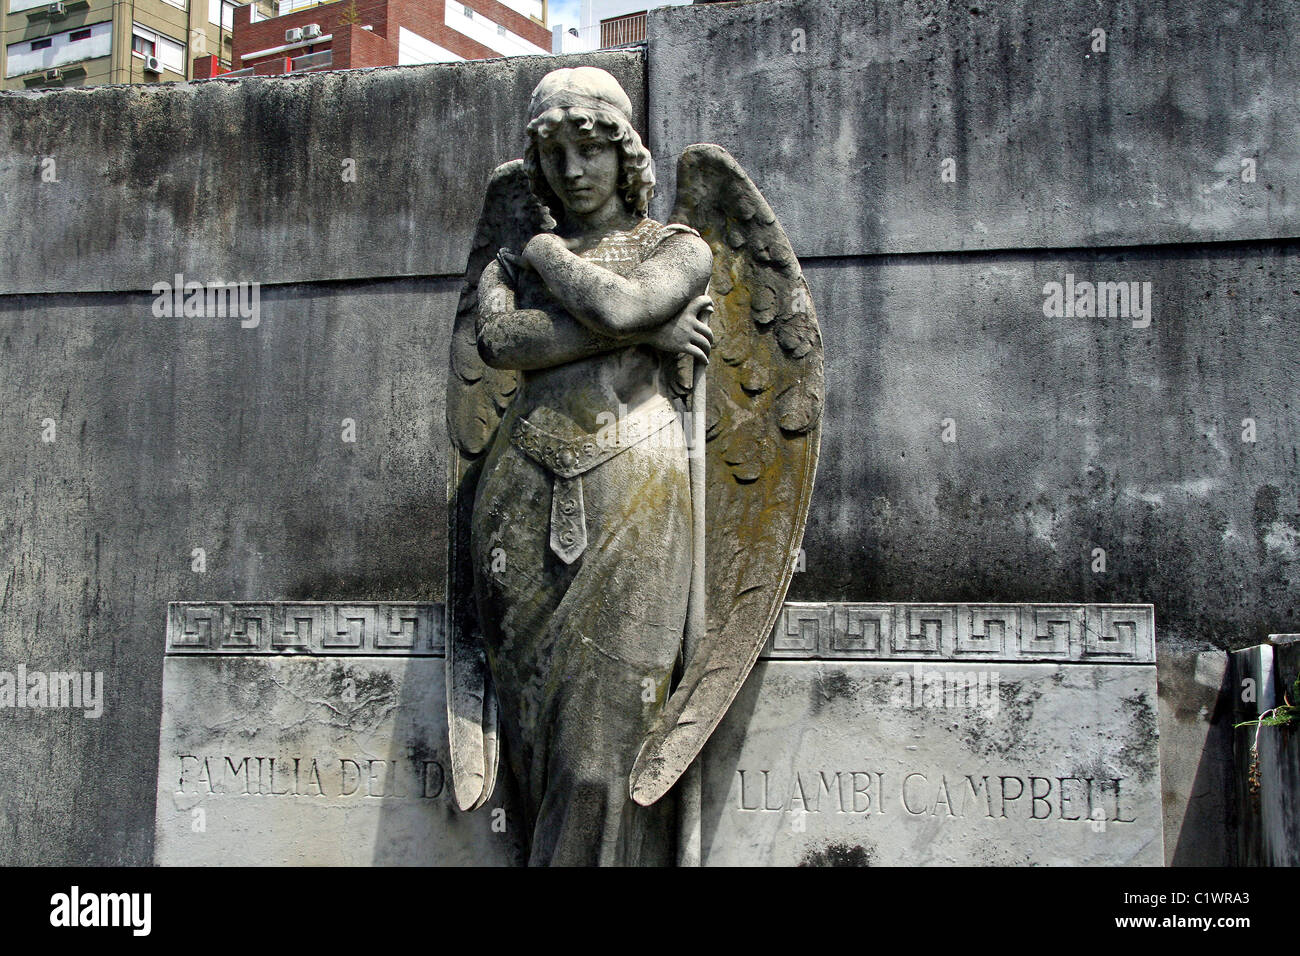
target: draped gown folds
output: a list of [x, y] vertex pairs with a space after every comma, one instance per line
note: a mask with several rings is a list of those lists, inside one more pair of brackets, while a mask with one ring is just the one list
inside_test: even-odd
[[[656, 384], [657, 395], [596, 433], [547, 404], [521, 414], [518, 399], [507, 409], [484, 466], [473, 509], [471, 541], [475, 597], [500, 708], [505, 747], [531, 836], [531, 863], [570, 865], [669, 865], [676, 853], [672, 800], [641, 808], [629, 799], [628, 782], [637, 748], [667, 699], [684, 632], [692, 564], [690, 484], [680, 408], [668, 383], [677, 361], [646, 346], [630, 346], [600, 360], [627, 363]], [[629, 231], [612, 233], [582, 256], [625, 277], [680, 228], [645, 220]], [[545, 292], [528, 289], [520, 278], [519, 309]]]

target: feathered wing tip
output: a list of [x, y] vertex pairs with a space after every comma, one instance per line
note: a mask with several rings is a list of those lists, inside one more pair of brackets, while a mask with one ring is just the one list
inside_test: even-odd
[[503, 247], [518, 252], [541, 227], [543, 211], [530, 188], [522, 159], [498, 166], [488, 183], [452, 331], [445, 421], [450, 439], [448, 478], [448, 569], [445, 631], [447, 708], [452, 788], [459, 809], [475, 810], [489, 799], [494, 788], [499, 758], [497, 706], [475, 607], [469, 546], [473, 501], [483, 460], [518, 382], [514, 372], [492, 369], [481, 360], [477, 345], [478, 284], [484, 268]]
[[805, 526], [818, 457], [824, 386], [822, 341], [814, 307], [792, 247], [765, 198], [733, 157], [718, 145], [694, 145], [685, 150], [678, 165], [678, 190], [672, 220], [693, 226], [712, 247], [714, 259], [710, 290], [717, 306], [712, 323], [716, 339], [708, 374], [706, 440], [706, 530], [707, 634], [640, 750], [629, 783], [631, 797], [646, 806], [663, 797], [697, 756], [743, 684], [773, 628], [793, 574]]
[[489, 180], [467, 267], [452, 332], [447, 403], [447, 429], [454, 449], [467, 459], [476, 459], [489, 448], [497, 426], [516, 387], [516, 373], [487, 366], [478, 353], [476, 331], [479, 280], [485, 267], [503, 247], [518, 253], [540, 227], [542, 208], [531, 191], [522, 159], [498, 166]]

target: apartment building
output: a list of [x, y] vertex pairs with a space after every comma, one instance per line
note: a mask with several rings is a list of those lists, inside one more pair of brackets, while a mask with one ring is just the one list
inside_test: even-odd
[[278, 17], [257, 20], [250, 9], [236, 10], [231, 64], [219, 66], [211, 56], [199, 64], [197, 76], [254, 74], [261, 75], [454, 61], [550, 52], [551, 33], [546, 24], [547, 0], [335, 0], [325, 3], [282, 3]]
[[0, 0], [0, 88], [11, 89], [174, 81], [228, 74], [272, 74], [312, 70], [422, 63], [551, 52], [551, 33], [546, 24], [547, 0], [335, 0], [323, 4], [312, 0], [259, 0], [242, 4], [221, 0]]
[[646, 18], [649, 10], [664, 6], [689, 5], [693, 0], [581, 0], [578, 10], [578, 23], [556, 23], [552, 29], [551, 50], [555, 53], [576, 53], [604, 49], [614, 49], [642, 43], [646, 40]]
[[[196, 58], [210, 56], [228, 63], [233, 45], [233, 28], [237, 5], [229, 0], [17, 0], [0, 0], [0, 81], [5, 89], [175, 81], [193, 78]], [[244, 9], [263, 19], [274, 14], [273, 0], [259, 0]]]

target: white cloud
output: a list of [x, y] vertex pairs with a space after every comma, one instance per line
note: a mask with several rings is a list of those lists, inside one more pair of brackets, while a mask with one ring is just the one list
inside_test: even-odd
[[580, 23], [580, 12], [581, 0], [553, 0], [548, 6], [548, 21], [549, 25], [578, 26]]

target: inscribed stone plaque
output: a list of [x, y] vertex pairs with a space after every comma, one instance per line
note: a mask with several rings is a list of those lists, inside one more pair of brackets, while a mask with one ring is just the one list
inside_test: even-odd
[[486, 865], [518, 863], [519, 852], [501, 794], [477, 814], [459, 814], [452, 805], [448, 772], [441, 606], [426, 604], [373, 603], [259, 603], [172, 604], [169, 608], [160, 744], [155, 857], [159, 865]]
[[1153, 609], [1146, 605], [787, 604], [765, 653], [704, 753], [703, 862], [715, 865], [1159, 865], [1163, 862]]
[[[702, 860], [713, 865], [1160, 864], [1163, 859], [1156, 715], [1153, 612], [1151, 606], [1095, 605], [793, 604], [787, 604], [759, 663], [704, 753]], [[509, 811], [497, 799], [473, 815], [452, 808], [447, 768], [441, 607], [428, 603], [171, 604], [164, 678], [156, 855], [159, 864], [509, 864], [522, 862]]]

